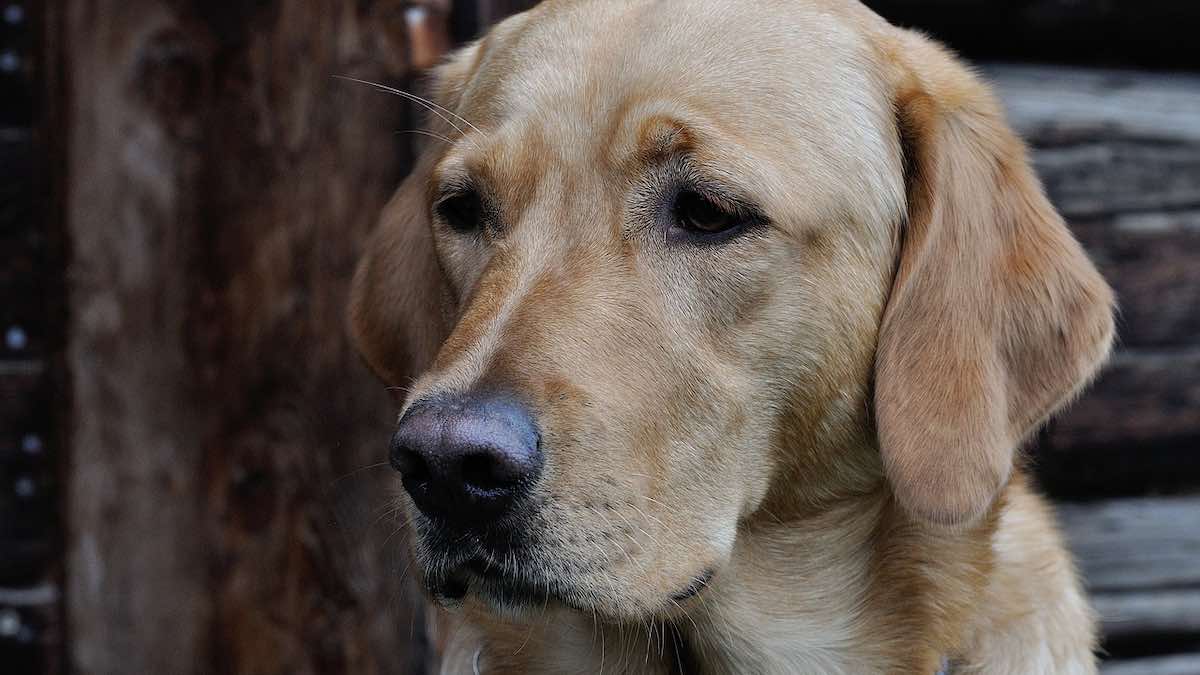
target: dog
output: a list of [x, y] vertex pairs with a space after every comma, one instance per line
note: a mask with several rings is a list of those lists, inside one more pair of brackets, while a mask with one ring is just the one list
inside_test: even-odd
[[352, 284], [348, 324], [359, 353], [383, 380], [406, 391], [389, 455], [405, 487], [416, 569], [437, 604], [436, 632], [443, 673], [1094, 673], [1095, 621], [1047, 504], [1034, 492], [1018, 458], [1021, 443], [1093, 378], [1113, 342], [1114, 296], [1045, 196], [991, 92], [954, 55], [920, 34], [892, 26], [855, 0], [550, 0], [502, 22], [437, 68], [430, 85], [430, 140], [369, 239]]

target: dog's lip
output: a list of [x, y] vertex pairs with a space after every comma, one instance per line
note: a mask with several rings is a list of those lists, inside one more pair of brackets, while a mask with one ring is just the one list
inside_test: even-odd
[[[510, 573], [503, 564], [498, 563], [489, 556], [479, 554], [459, 560], [457, 564], [450, 566], [444, 574], [435, 579], [429, 579], [429, 590], [437, 602], [447, 607], [457, 606], [470, 594], [502, 607], [513, 609], [523, 606], [542, 605], [551, 601], [579, 609], [587, 608], [570, 600], [572, 594], [550, 579], [540, 582]], [[680, 611], [686, 603], [703, 593], [710, 585], [716, 573], [716, 567], [708, 567], [690, 578], [681, 589], [669, 596], [668, 604]]]
[[558, 597], [556, 593], [531, 581], [505, 573], [502, 566], [482, 557], [473, 557], [455, 566], [439, 577], [428, 579], [429, 591], [436, 601], [446, 606], [458, 605], [468, 593], [487, 598], [502, 600], [505, 605], [527, 604], [536, 601], [542, 603]]
[[702, 572], [700, 575], [694, 576], [687, 586], [682, 590], [671, 596], [671, 600], [676, 603], [681, 603], [690, 599], [700, 594], [710, 583], [716, 571], [710, 568]]

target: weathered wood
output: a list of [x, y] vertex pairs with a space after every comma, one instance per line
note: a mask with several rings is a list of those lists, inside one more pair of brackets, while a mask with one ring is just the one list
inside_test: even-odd
[[1102, 632], [1106, 639], [1126, 639], [1144, 636], [1190, 634], [1200, 636], [1200, 590], [1188, 589], [1172, 589], [1168, 590], [1140, 591], [1094, 594], [1092, 598], [1093, 604], [1101, 620]]
[[[1200, 275], [1200, 207], [1186, 210], [1152, 210], [1118, 214], [1098, 222], [1076, 221], [1074, 230], [1117, 292], [1120, 305], [1118, 328], [1121, 346], [1137, 349], [1185, 349], [1200, 343]], [[1191, 175], [1200, 184], [1200, 168]]]
[[[1092, 388], [1050, 427], [1046, 437], [1051, 448], [1094, 448], [1120, 452], [1122, 447], [1135, 448], [1173, 441], [1182, 442], [1200, 439], [1200, 347], [1195, 349], [1154, 351], [1132, 350], [1119, 351]], [[1198, 447], [1189, 443], [1191, 451]]]
[[1200, 653], [1194, 653], [1114, 661], [1103, 663], [1101, 669], [1102, 675], [1197, 675], [1200, 671]]
[[1200, 349], [1151, 352], [1139, 350], [1118, 352], [1097, 381], [1083, 396], [1042, 431], [1032, 455], [1040, 480], [1053, 495], [1070, 498], [1143, 494], [1147, 492], [1194, 489], [1200, 480]]
[[73, 384], [67, 583], [71, 669], [89, 673], [409, 673], [422, 662], [418, 607], [402, 585], [403, 539], [388, 512], [395, 479], [380, 463], [394, 412], [391, 401], [354, 355], [343, 333], [344, 297], [359, 245], [401, 175], [407, 139], [391, 132], [412, 125], [400, 99], [332, 78], [347, 75], [397, 84], [409, 75], [408, 42], [421, 13], [411, 14], [412, 4], [385, 0], [274, 0], [251, 3], [176, 2], [165, 0], [56, 0], [65, 20], [50, 42], [68, 76], [63, 136], [70, 139], [66, 221], [73, 241], [69, 361]]
[[1190, 29], [1200, 22], [1200, 5], [1174, 0], [983, 0], [865, 0], [866, 4], [890, 19], [904, 25], [915, 26], [944, 40], [956, 49], [975, 59], [1015, 59], [1115, 65], [1126, 64], [1175, 68], [1200, 66], [1200, 50], [1195, 49]]
[[1089, 590], [1095, 593], [1191, 587], [1200, 586], [1200, 497], [1147, 497], [1139, 499], [1122, 499], [1080, 504], [1061, 504], [1058, 508], [1059, 518]]

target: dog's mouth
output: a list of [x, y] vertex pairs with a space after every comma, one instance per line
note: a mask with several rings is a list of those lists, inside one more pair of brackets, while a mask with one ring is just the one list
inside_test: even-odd
[[[431, 521], [417, 521], [416, 563], [432, 600], [446, 608], [458, 608], [469, 601], [478, 602], [490, 610], [512, 618], [526, 617], [552, 607], [571, 609], [616, 621], [654, 617], [666, 618], [680, 613], [709, 587], [717, 570], [716, 561], [710, 560], [705, 565], [670, 573], [664, 588], [663, 578], [643, 578], [647, 564], [638, 564], [626, 553], [622, 560], [615, 548], [609, 559], [569, 549], [560, 551], [547, 544], [538, 527], [530, 527], [458, 532]], [[628, 558], [631, 568], [621, 564]], [[559, 535], [551, 541], [567, 538]]]
[[710, 583], [716, 571], [712, 569], [707, 569], [699, 575], [695, 576], [684, 589], [676, 593], [671, 596], [671, 601], [677, 605], [679, 605], [699, 595]]
[[474, 595], [495, 609], [507, 614], [518, 614], [533, 608], [543, 608], [551, 604], [580, 608], [583, 604], [577, 594], [553, 579], [535, 577], [508, 569], [505, 565], [480, 556], [475, 556], [437, 576], [427, 578], [429, 589], [434, 599], [445, 606], [455, 606], [460, 603], [469, 595]]
[[[559, 579], [518, 572], [483, 556], [474, 556], [457, 565], [444, 567], [444, 574], [426, 577], [428, 588], [435, 601], [444, 606], [452, 608], [460, 605], [469, 595], [475, 597], [499, 613], [513, 617], [517, 617], [553, 606], [564, 607], [596, 615], [601, 604], [599, 599], [576, 589]], [[710, 584], [715, 574], [715, 570], [707, 569], [687, 580], [679, 590], [662, 599], [660, 611], [662, 615], [671, 615], [683, 610], [687, 603], [703, 593]]]

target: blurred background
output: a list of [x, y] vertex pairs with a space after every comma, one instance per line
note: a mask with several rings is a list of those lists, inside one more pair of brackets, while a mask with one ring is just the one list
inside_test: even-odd
[[[0, 0], [0, 673], [421, 673], [429, 652], [419, 597], [407, 586], [401, 521], [392, 508], [398, 487], [384, 461], [394, 404], [352, 353], [343, 330], [344, 295], [363, 238], [410, 163], [419, 113], [400, 99], [332, 78], [346, 75], [418, 90], [421, 71], [499, 18], [533, 3], [497, 0]], [[1108, 675], [1200, 675], [1200, 102], [1200, 3], [1189, 0], [875, 0], [867, 3], [895, 22], [924, 29], [978, 63], [1008, 105], [1012, 123], [1028, 140], [1048, 192], [1121, 297], [1120, 347], [1096, 387], [1037, 438], [1028, 455], [1044, 489], [1054, 497], [1103, 621]]]

